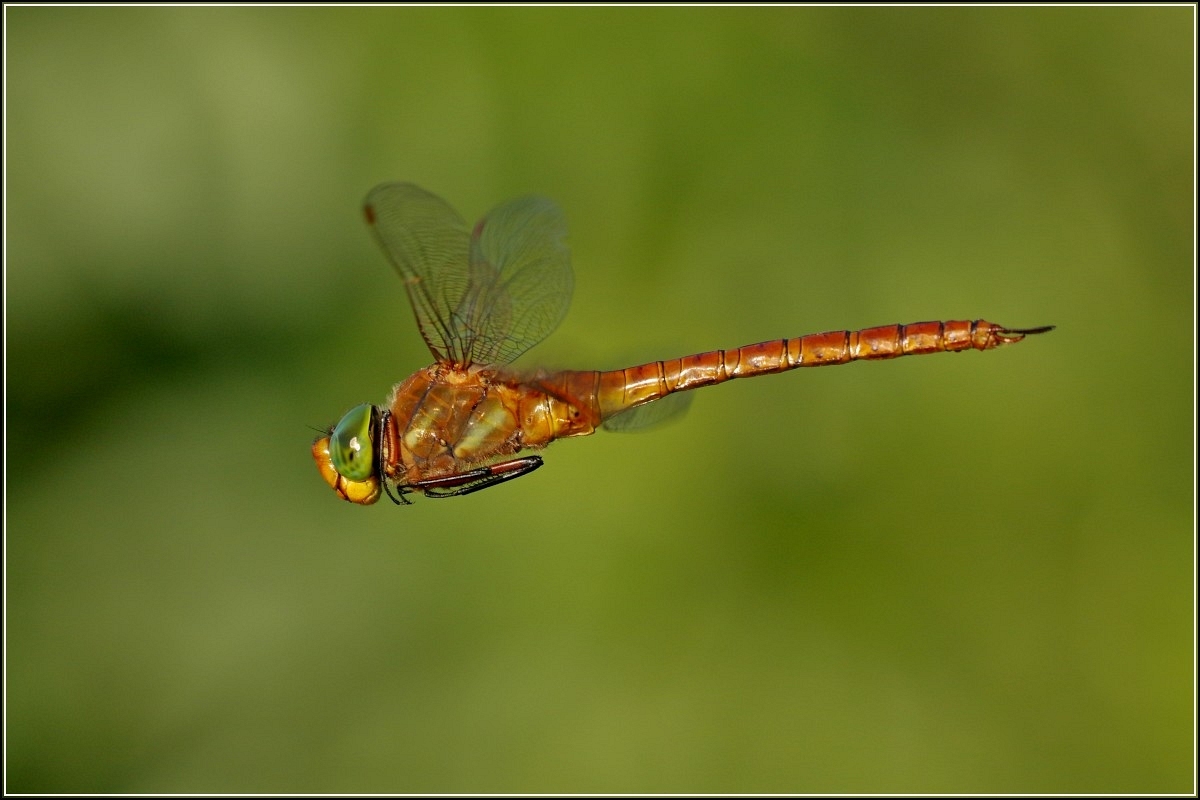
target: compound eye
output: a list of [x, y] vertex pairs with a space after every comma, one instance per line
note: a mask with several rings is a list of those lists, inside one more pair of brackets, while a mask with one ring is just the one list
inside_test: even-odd
[[331, 433], [329, 447], [329, 454], [332, 465], [338, 474], [350, 481], [362, 482], [373, 476], [375, 468], [374, 449], [374, 442], [376, 411], [372, 404], [362, 404], [348, 411]]
[[346, 479], [334, 469], [329, 449], [330, 437], [324, 436], [316, 440], [312, 446], [312, 454], [320, 474], [325, 481], [342, 499], [358, 504], [369, 505], [377, 501], [381, 492], [381, 482], [374, 474], [364, 481], [357, 482]]

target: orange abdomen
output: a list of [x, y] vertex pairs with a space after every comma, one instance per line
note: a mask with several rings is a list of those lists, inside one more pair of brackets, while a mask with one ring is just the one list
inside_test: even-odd
[[538, 380], [535, 386], [578, 411], [578, 418], [559, 425], [552, 438], [585, 434], [616, 414], [671, 394], [738, 379], [802, 368], [933, 353], [991, 349], [1052, 328], [1012, 329], [981, 320], [898, 324], [852, 331], [836, 331], [770, 341], [727, 350], [718, 350], [666, 361], [659, 361], [619, 370], [600, 372], [561, 372]]

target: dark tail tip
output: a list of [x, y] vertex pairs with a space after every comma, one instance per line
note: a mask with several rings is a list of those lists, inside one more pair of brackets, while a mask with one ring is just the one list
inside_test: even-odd
[[1000, 328], [994, 332], [1000, 343], [1008, 344], [1022, 341], [1026, 336], [1044, 333], [1052, 330], [1057, 326], [1051, 325], [1033, 328], [1019, 329]]
[[1056, 325], [1047, 325], [1034, 328], [1022, 329], [1004, 329], [999, 333], [1008, 334], [1031, 335], [1039, 334], [1051, 331], [1055, 329]]

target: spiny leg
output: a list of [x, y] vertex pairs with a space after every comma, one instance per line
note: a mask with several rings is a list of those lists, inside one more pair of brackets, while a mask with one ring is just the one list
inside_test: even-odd
[[544, 460], [539, 456], [530, 456], [491, 465], [459, 474], [410, 483], [405, 488], [416, 491], [423, 491], [427, 497], [442, 498], [466, 495], [522, 476], [542, 466]]
[[408, 487], [402, 486], [396, 486], [396, 494], [392, 494], [392, 482], [389, 480], [383, 480], [383, 486], [389, 497], [395, 505], [412, 505], [411, 501], [403, 496], [411, 491]]

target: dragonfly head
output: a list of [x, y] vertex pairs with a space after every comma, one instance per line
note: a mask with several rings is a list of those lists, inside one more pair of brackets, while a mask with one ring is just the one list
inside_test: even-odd
[[344, 499], [354, 503], [367, 505], [376, 502], [382, 492], [379, 473], [377, 439], [380, 414], [378, 408], [370, 404], [362, 404], [350, 410], [327, 436], [320, 437], [312, 444], [312, 454], [323, 479]]

